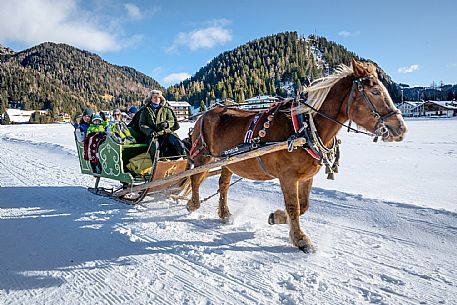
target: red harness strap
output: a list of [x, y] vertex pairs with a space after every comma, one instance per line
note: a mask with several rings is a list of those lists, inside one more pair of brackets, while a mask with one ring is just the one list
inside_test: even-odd
[[295, 101], [292, 101], [291, 104], [291, 116], [294, 129], [294, 130], [296, 133], [298, 132], [300, 128], [297, 116], [295, 109]]
[[310, 149], [308, 148], [304, 148], [313, 158], [317, 160], [321, 160], [321, 158], [317, 155]]
[[[193, 160], [202, 150], [204, 148], [207, 146], [205, 141], [204, 140], [202, 131], [203, 117], [203, 115], [200, 119], [199, 126], [199, 136], [193, 143], [191, 149], [189, 153], [190, 155], [190, 159]], [[197, 149], [197, 146], [200, 140], [200, 145]]]
[[266, 112], [262, 112], [260, 113], [256, 113], [255, 116], [252, 117], [248, 124], [248, 126], [244, 139], [244, 143], [252, 143], [252, 139], [257, 126], [261, 119], [265, 113]]
[[[254, 139], [253, 138], [255, 132], [257, 128], [257, 127], [264, 116], [267, 116], [267, 126], [264, 125], [264, 133], [265, 135], [265, 130], [269, 128], [269, 124], [271, 120], [272, 121], [274, 116], [279, 108], [282, 104], [283, 103], [279, 102], [274, 104], [270, 107], [270, 108], [263, 112], [259, 113], [252, 117], [247, 126], [247, 128], [244, 139], [244, 143], [252, 143]], [[258, 136], [255, 140], [259, 140]], [[262, 135], [259, 137], [263, 137]], [[259, 132], [260, 133], [261, 129]]]

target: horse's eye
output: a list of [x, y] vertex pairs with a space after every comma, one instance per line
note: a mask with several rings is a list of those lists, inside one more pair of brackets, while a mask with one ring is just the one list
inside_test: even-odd
[[376, 96], [376, 95], [380, 95], [380, 91], [376, 90], [372, 90], [371, 93]]

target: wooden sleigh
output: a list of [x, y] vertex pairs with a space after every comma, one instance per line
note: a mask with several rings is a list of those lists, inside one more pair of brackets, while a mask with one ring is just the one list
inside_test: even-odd
[[[99, 160], [101, 167], [100, 173], [95, 172], [89, 161], [84, 159], [84, 143], [78, 139], [79, 130], [75, 130], [75, 140], [80, 164], [81, 172], [95, 177], [95, 187], [87, 189], [95, 194], [110, 197], [119, 201], [130, 204], [137, 204], [146, 198], [148, 194], [160, 192], [174, 199], [183, 199], [189, 192], [189, 178], [193, 175], [209, 171], [207, 176], [211, 176], [220, 174], [220, 167], [253, 158], [276, 151], [288, 149], [288, 145], [287, 141], [277, 143], [233, 156], [220, 158], [215, 161], [199, 167], [194, 167], [186, 160], [158, 160], [152, 171], [154, 175], [138, 175], [128, 170], [127, 165], [130, 159], [142, 153], [146, 152], [148, 148], [148, 144], [133, 144], [125, 145], [117, 143], [111, 136], [107, 136], [105, 141], [99, 147]], [[105, 178], [118, 181], [122, 184], [118, 187], [114, 188], [106, 188], [99, 186], [101, 178]], [[300, 146], [304, 143], [302, 139], [296, 139], [293, 146]]]

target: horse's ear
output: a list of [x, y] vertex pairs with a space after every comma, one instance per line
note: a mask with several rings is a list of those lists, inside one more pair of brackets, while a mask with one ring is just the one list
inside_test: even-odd
[[362, 63], [360, 63], [353, 58], [352, 61], [353, 73], [356, 78], [359, 78], [367, 75], [367, 73], [366, 69]]

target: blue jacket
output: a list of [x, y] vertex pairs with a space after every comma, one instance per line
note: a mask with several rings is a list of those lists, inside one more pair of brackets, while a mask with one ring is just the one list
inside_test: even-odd
[[90, 124], [83, 121], [84, 122], [80, 122], [79, 124], [79, 128], [82, 133], [83, 131], [84, 137], [86, 137], [87, 129], [89, 128]]

